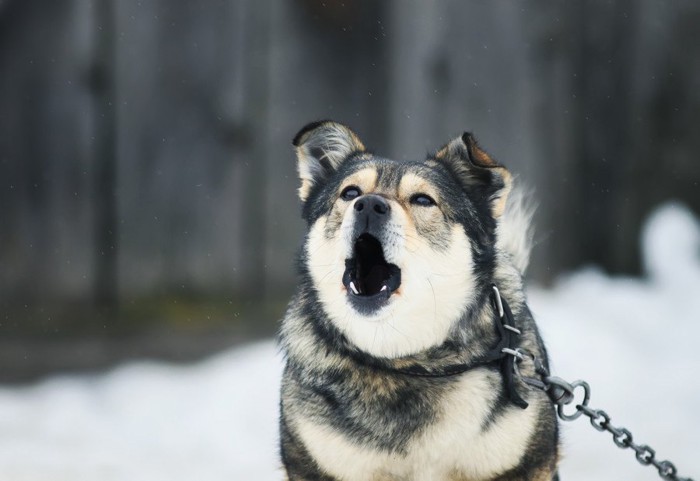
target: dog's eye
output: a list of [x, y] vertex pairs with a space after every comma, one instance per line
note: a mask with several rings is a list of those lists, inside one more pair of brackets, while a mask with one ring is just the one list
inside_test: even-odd
[[420, 193], [418, 194], [414, 194], [410, 199], [410, 203], [420, 206], [427, 207], [431, 206], [436, 205], [436, 202], [429, 196], [425, 194]]
[[352, 200], [360, 196], [361, 194], [361, 190], [357, 187], [352, 185], [347, 187], [342, 191], [340, 196], [343, 200], [348, 201]]

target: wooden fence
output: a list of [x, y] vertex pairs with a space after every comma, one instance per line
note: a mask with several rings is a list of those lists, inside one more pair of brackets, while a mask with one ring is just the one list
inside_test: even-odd
[[464, 130], [474, 131], [484, 146], [534, 188], [539, 202], [535, 278], [543, 280], [584, 263], [598, 263], [613, 272], [639, 272], [638, 238], [640, 223], [655, 204], [675, 197], [700, 210], [698, 153], [700, 149], [700, 3], [692, 1], [547, 2], [543, 1], [369, 1], [311, 0], [169, 1], [5, 0], [0, 5], [0, 301], [6, 306], [51, 299], [113, 303], [160, 292], [223, 294], [254, 298], [287, 294], [293, 284], [293, 256], [300, 243], [303, 228], [295, 195], [296, 175], [290, 140], [298, 128], [312, 119], [333, 118], [352, 125], [376, 152], [395, 158], [421, 157]]

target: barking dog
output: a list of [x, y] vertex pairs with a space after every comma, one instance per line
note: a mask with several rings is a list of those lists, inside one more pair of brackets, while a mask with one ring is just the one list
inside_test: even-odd
[[300, 283], [282, 324], [280, 340], [287, 360], [282, 383], [280, 430], [282, 459], [289, 480], [404, 481], [557, 480], [558, 430], [552, 405], [543, 392], [529, 389], [511, 373], [512, 359], [484, 361], [506, 334], [498, 325], [499, 310], [494, 300], [494, 285], [508, 306], [516, 326], [506, 326], [519, 335], [510, 348], [524, 348], [546, 362], [546, 352], [524, 298], [522, 278], [529, 254], [529, 217], [512, 185], [510, 172], [490, 158], [467, 132], [422, 161], [395, 161], [369, 153], [356, 134], [344, 125], [325, 120], [307, 125], [295, 137], [303, 215], [308, 227], [299, 261]]

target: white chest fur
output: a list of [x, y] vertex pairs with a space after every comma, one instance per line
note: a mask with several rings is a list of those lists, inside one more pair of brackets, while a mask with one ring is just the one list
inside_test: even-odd
[[482, 427], [490, 411], [496, 395], [492, 387], [497, 375], [480, 369], [463, 374], [454, 388], [441, 399], [436, 422], [430, 425], [412, 439], [403, 454], [391, 453], [360, 445], [352, 441], [342, 433], [325, 425], [321, 425], [302, 419], [297, 419], [295, 425], [302, 440], [311, 454], [321, 467], [330, 474], [344, 481], [409, 481], [485, 480], [516, 466], [522, 457], [534, 427], [537, 409], [534, 405], [525, 410], [511, 406], [493, 423], [484, 430]]

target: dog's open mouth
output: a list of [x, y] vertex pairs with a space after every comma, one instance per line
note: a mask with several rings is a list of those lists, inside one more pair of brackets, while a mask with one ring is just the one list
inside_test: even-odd
[[365, 233], [359, 236], [354, 245], [352, 257], [346, 260], [346, 268], [342, 279], [350, 298], [360, 302], [371, 301], [380, 302], [389, 298], [394, 291], [401, 285], [401, 271], [399, 267], [386, 261], [381, 244], [374, 236]]

